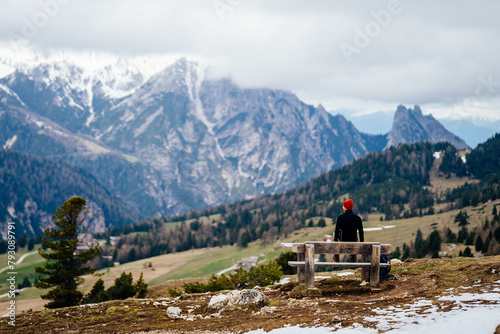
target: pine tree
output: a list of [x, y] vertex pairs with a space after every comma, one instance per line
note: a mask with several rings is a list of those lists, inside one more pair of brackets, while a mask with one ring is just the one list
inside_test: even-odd
[[23, 280], [22, 287], [23, 285], [23, 288], [29, 287], [33, 286], [32, 285], [27, 276], [25, 276]]
[[132, 297], [136, 294], [135, 289], [133, 282], [132, 273], [127, 274], [124, 272], [122, 272], [121, 276], [115, 279], [115, 284], [107, 290], [108, 295], [110, 299], [124, 299]]
[[482, 251], [483, 245], [483, 241], [481, 235], [479, 235], [476, 239], [475, 246], [475, 250], [478, 251]]
[[429, 236], [428, 246], [431, 253], [435, 252], [439, 252], [441, 247], [441, 243], [442, 241], [439, 232], [436, 230], [434, 230]]
[[466, 247], [462, 255], [464, 257], [473, 257], [473, 255], [470, 248], [468, 247]]
[[28, 242], [28, 246], [27, 249], [28, 251], [32, 251], [34, 248], [35, 243], [35, 239], [34, 238], [30, 238]]
[[105, 301], [109, 299], [108, 295], [105, 290], [104, 281], [100, 278], [94, 285], [90, 292], [86, 295], [84, 299], [85, 303], [97, 303]]
[[41, 267], [35, 267], [35, 271], [39, 274], [37, 288], [45, 289], [55, 287], [46, 294], [41, 296], [44, 299], [53, 300], [44, 306], [50, 308], [57, 308], [78, 305], [84, 295], [76, 289], [83, 279], [79, 276], [95, 271], [93, 269], [84, 265], [95, 257], [100, 254], [100, 247], [97, 245], [86, 250], [78, 251], [78, 234], [82, 227], [88, 211], [86, 209], [86, 199], [76, 196], [66, 201], [61, 207], [57, 209], [56, 214], [52, 217], [55, 227], [45, 229], [45, 235], [42, 241], [42, 246], [50, 250], [46, 252], [42, 249], [38, 250], [39, 254], [48, 261]]
[[145, 281], [143, 277], [143, 273], [141, 272], [139, 279], [136, 282], [134, 286], [137, 298], [143, 298], [147, 292], [148, 288], [148, 284]]

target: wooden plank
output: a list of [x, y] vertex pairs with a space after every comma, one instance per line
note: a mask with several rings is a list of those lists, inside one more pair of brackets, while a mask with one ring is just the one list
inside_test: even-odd
[[[362, 254], [371, 255], [371, 245], [379, 243], [373, 242], [329, 242], [311, 241], [307, 241], [304, 243], [282, 243], [281, 246], [286, 249], [290, 249], [292, 252], [299, 253], [305, 253], [305, 243], [315, 244], [315, 254]], [[388, 244], [383, 244], [381, 250], [382, 253], [389, 254], [392, 252], [392, 245]]]
[[304, 266], [301, 266], [297, 268], [297, 278], [299, 283], [305, 283], [305, 274], [304, 270], [305, 262], [305, 254], [303, 253], [299, 253], [297, 254], [298, 258], [298, 261], [302, 261], [304, 264]]
[[[314, 265], [316, 267], [349, 267], [353, 268], [362, 267], [371, 267], [371, 262], [355, 262], [357, 263], [349, 262], [315, 262]], [[305, 267], [305, 261], [288, 261], [288, 264], [293, 267], [301, 268]], [[381, 268], [382, 267], [389, 267], [390, 265], [391, 264], [384, 263], [380, 263]]]
[[371, 265], [372, 263], [370, 270], [370, 285], [373, 286], [378, 284], [379, 282], [380, 268], [380, 262], [381, 246], [379, 245], [372, 245], [373, 251], [372, 249]]
[[313, 244], [306, 244], [305, 249], [305, 282], [308, 289], [314, 289], [314, 261], [315, 245]]
[[305, 244], [315, 244], [315, 254], [362, 254], [371, 255], [372, 248], [370, 247], [374, 244], [378, 244], [380, 243], [368, 242], [325, 242], [311, 241], [307, 241], [303, 243], [296, 243], [292, 245], [292, 251], [298, 253], [305, 253]]
[[[361, 280], [367, 282], [369, 282], [370, 276], [370, 269], [365, 267], [362, 268], [361, 276]], [[362, 255], [362, 262], [366, 262], [370, 261], [370, 255]]]

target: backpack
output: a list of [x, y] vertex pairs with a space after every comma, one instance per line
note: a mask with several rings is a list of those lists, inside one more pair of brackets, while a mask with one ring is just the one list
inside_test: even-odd
[[[388, 267], [381, 267], [380, 270], [380, 278], [379, 276], [380, 281], [387, 280], [394, 277], [394, 275], [389, 274], [391, 269], [391, 267], [390, 266]], [[390, 264], [390, 259], [388, 255], [384, 253], [381, 253], [380, 258], [380, 263], [388, 263]]]

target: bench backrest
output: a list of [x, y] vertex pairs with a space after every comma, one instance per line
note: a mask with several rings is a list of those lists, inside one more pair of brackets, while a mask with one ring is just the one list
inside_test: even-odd
[[[372, 245], [380, 243], [366, 242], [327, 242], [311, 241], [307, 241], [303, 243], [293, 243], [291, 248], [292, 252], [299, 253], [305, 253], [305, 244], [314, 244], [314, 254], [351, 254], [372, 255]], [[381, 252], [383, 253], [390, 254], [392, 250], [392, 245], [388, 244], [381, 244]]]

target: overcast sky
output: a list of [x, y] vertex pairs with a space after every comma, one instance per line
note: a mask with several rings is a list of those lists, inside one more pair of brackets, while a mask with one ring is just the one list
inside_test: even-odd
[[180, 54], [207, 61], [214, 76], [229, 76], [242, 87], [269, 87], [293, 91], [305, 102], [316, 105], [320, 103], [328, 110], [349, 110], [353, 112], [394, 111], [399, 103], [409, 106], [420, 104], [424, 112], [432, 112], [436, 118], [472, 116], [500, 118], [500, 1], [373, 1], [214, 0], [185, 1], [147, 0], [1, 0], [0, 5], [0, 42], [19, 37], [28, 37], [29, 43], [43, 49], [48, 48], [101, 51], [124, 55], [140, 55], [153, 53]]

